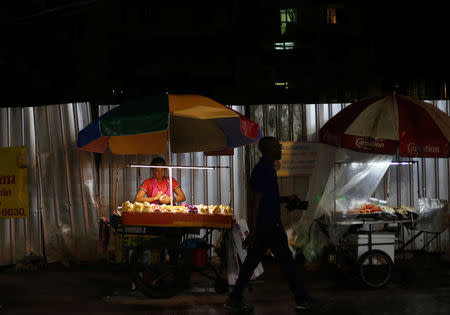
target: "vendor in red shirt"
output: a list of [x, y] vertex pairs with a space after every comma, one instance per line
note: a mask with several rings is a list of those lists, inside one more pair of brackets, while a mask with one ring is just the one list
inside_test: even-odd
[[[165, 174], [165, 168], [152, 168], [153, 177], [146, 179], [139, 188], [139, 189], [135, 197], [135, 202], [147, 202], [157, 204], [170, 204], [170, 183], [169, 179]], [[179, 203], [187, 200], [178, 182], [172, 177], [172, 184], [173, 190], [174, 202]], [[151, 165], [156, 166], [165, 166], [166, 164], [165, 160], [161, 157], [157, 157], [152, 160]]]

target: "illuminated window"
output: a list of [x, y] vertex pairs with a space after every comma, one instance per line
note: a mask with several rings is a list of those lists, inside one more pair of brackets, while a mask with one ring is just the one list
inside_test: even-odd
[[287, 27], [288, 23], [297, 23], [297, 11], [298, 10], [290, 8], [292, 9], [280, 9], [280, 13], [281, 31], [281, 35], [286, 35], [287, 31]]
[[328, 5], [327, 10], [327, 24], [336, 24], [336, 5]]
[[275, 42], [274, 45], [274, 49], [277, 50], [293, 50], [294, 48], [294, 42]]
[[287, 81], [285, 82], [275, 82], [275, 86], [285, 88], [283, 89], [288, 89], [288, 83]]

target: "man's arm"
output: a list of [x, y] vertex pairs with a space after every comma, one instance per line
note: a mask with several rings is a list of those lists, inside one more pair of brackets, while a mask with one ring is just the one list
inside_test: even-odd
[[249, 211], [249, 215], [247, 219], [250, 233], [251, 232], [255, 232], [256, 226], [256, 220], [260, 205], [263, 197], [263, 193], [251, 192], [250, 196]]
[[253, 247], [255, 241], [256, 235], [256, 220], [259, 209], [259, 207], [262, 201], [263, 195], [262, 193], [256, 193], [252, 192], [250, 196], [249, 209], [247, 220], [248, 225], [249, 229], [249, 233], [242, 245], [243, 248]]

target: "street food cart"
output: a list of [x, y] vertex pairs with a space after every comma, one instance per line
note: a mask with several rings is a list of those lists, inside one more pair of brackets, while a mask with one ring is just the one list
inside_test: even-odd
[[[228, 207], [193, 205], [157, 207], [142, 211], [137, 204], [136, 209], [117, 210], [111, 222], [113, 233], [116, 237], [116, 253], [119, 263], [127, 263], [131, 268], [131, 280], [134, 286], [149, 297], [166, 297], [171, 296], [186, 288], [189, 284], [189, 280], [191, 272], [198, 272], [214, 281], [214, 287], [217, 292], [224, 293], [229, 285], [222, 275], [224, 263], [222, 261], [217, 264], [212, 264], [212, 250], [214, 246], [212, 236], [213, 231], [219, 231], [226, 235], [232, 226], [232, 209]], [[190, 234], [198, 234], [200, 228], [203, 232], [202, 241], [203, 247], [189, 246], [189, 242], [200, 240], [191, 238]], [[213, 210], [218, 207], [220, 209], [215, 213], [210, 213], [209, 209]], [[135, 242], [129, 242], [130, 236], [135, 238]], [[218, 255], [219, 260], [225, 260], [224, 256]], [[207, 271], [213, 271], [213, 276]]]
[[[157, 168], [168, 168], [170, 180], [174, 169], [214, 169], [219, 167], [171, 165], [171, 153], [202, 152], [214, 152], [220, 154], [233, 148], [257, 142], [263, 136], [257, 124], [239, 113], [209, 98], [197, 95], [166, 95], [127, 100], [103, 115], [80, 131], [77, 143], [80, 149], [92, 152], [105, 153], [108, 149], [115, 154], [153, 154], [168, 153], [169, 165]], [[111, 229], [118, 238], [116, 256], [120, 262], [128, 261], [132, 268], [132, 279], [134, 284], [150, 297], [169, 296], [175, 294], [185, 286], [186, 277], [192, 271], [197, 270], [201, 272], [210, 266], [212, 242], [212, 231], [218, 230], [225, 234], [231, 227], [233, 212], [231, 201], [228, 206], [218, 205], [186, 204], [174, 205], [172, 200], [169, 205], [140, 204], [122, 200], [120, 206], [113, 205], [110, 221]], [[190, 234], [199, 235], [199, 228], [204, 231], [203, 236], [204, 242], [196, 241], [208, 248], [188, 248], [193, 243]], [[215, 289], [219, 292], [225, 291], [228, 285], [215, 268]], [[126, 165], [126, 167], [154, 167], [149, 165]], [[171, 179], [169, 192], [173, 193]], [[209, 249], [209, 255], [205, 256], [205, 249]]]
[[[393, 95], [375, 97], [357, 101], [351, 104], [329, 120], [320, 130], [320, 141], [341, 148], [373, 155], [365, 157], [359, 160], [336, 162], [333, 168], [333, 181], [325, 194], [328, 201], [323, 204], [333, 209], [330, 237], [337, 249], [332, 257], [334, 261], [343, 261], [339, 254], [344, 247], [356, 248], [358, 275], [365, 285], [372, 288], [384, 287], [389, 281], [396, 250], [403, 250], [409, 244], [404, 242], [403, 228], [412, 229], [420, 228], [421, 215], [434, 207], [442, 211], [447, 207], [445, 201], [434, 200], [437, 205], [430, 206], [430, 198], [421, 198], [419, 181], [417, 184], [418, 196], [412, 193], [411, 203], [416, 197], [420, 208], [416, 209], [411, 205], [398, 205], [394, 207], [389, 205], [389, 186], [387, 190], [387, 200], [370, 199], [388, 168], [392, 166], [400, 167], [404, 166], [417, 167], [417, 182], [420, 177], [417, 162], [410, 158], [448, 158], [450, 154], [450, 117], [431, 104], [393, 93]], [[407, 157], [406, 161], [392, 161], [394, 156]]]
[[[333, 180], [335, 185], [346, 180], [346, 173], [356, 176], [362, 176], [360, 172], [365, 172], [364, 181], [368, 181], [367, 186], [363, 183], [356, 183], [354, 187], [344, 185], [339, 188], [334, 187], [334, 199], [332, 227], [333, 235], [331, 236], [336, 246], [330, 260], [341, 266], [349, 263], [356, 267], [356, 273], [363, 285], [370, 288], [381, 288], [386, 286], [391, 279], [392, 270], [398, 251], [404, 248], [404, 228], [414, 229], [418, 218], [418, 211], [410, 206], [404, 206], [398, 207], [389, 205], [389, 200], [380, 200], [375, 198], [361, 199], [361, 196], [375, 190], [372, 186], [377, 179], [384, 175], [382, 171], [397, 166], [412, 166], [417, 164], [413, 162], [390, 162], [388, 157], [384, 162], [377, 161], [379, 165], [371, 167], [362, 163], [336, 163], [333, 173]], [[342, 167], [341, 178], [339, 179], [337, 174]], [[365, 170], [370, 169], [372, 174]]]

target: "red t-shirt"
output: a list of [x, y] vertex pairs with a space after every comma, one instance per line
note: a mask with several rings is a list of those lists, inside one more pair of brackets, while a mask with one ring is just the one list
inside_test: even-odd
[[[143, 183], [139, 188], [140, 189], [146, 192], [147, 196], [151, 197], [155, 196], [157, 191], [161, 191], [167, 195], [169, 195], [170, 185], [169, 178], [165, 176], [164, 176], [162, 181], [161, 182], [155, 179], [154, 177], [146, 179]], [[174, 191], [179, 187], [180, 187], [179, 183], [173, 178], [172, 177], [172, 181], [173, 191]], [[152, 180], [157, 183], [157, 190], [154, 195], [152, 193], [154, 189], [153, 190], [152, 184]]]

